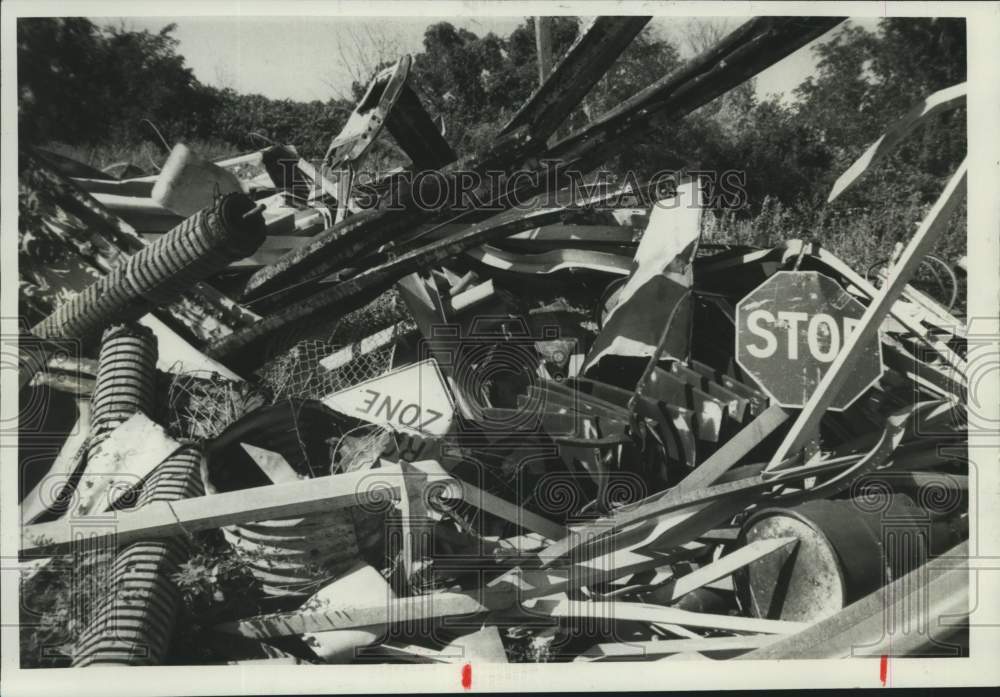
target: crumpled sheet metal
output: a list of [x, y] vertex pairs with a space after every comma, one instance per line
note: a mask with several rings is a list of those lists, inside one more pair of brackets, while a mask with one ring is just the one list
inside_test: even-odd
[[[691, 267], [701, 234], [702, 196], [700, 185], [695, 179], [678, 185], [676, 198], [655, 202], [649, 223], [636, 252], [632, 273], [619, 295], [618, 303], [610, 312], [582, 367], [584, 375], [606, 355], [651, 356], [657, 348], [666, 328], [660, 323], [673, 316], [663, 351], [664, 356], [682, 359], [688, 359], [691, 318], [689, 290], [693, 280]], [[655, 306], [659, 311], [654, 315], [648, 311]], [[673, 315], [675, 306], [679, 311]]]

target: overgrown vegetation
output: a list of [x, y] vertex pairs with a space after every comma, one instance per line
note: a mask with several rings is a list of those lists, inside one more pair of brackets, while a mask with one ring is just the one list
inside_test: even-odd
[[[887, 255], [896, 241], [908, 237], [966, 152], [965, 109], [943, 114], [916, 133], [860, 185], [829, 207], [825, 202], [832, 183], [894, 119], [932, 92], [966, 80], [965, 19], [885, 18], [875, 33], [846, 22], [826, 41], [815, 46], [818, 69], [787, 97], [758, 97], [751, 81], [682, 120], [661, 123], [617, 154], [606, 168], [620, 176], [629, 168], [641, 177], [665, 168], [741, 172], [746, 194], [741, 200], [719, 202], [716, 215], [726, 234], [738, 235], [742, 243], [767, 244], [792, 236], [818, 238], [852, 264]], [[261, 147], [266, 140], [294, 144], [305, 157], [319, 157], [354, 107], [348, 99], [300, 102], [237, 93], [199, 83], [180, 55], [172, 24], [157, 33], [99, 26], [84, 18], [19, 20], [18, 31], [19, 127], [22, 140], [51, 145], [101, 166], [127, 158], [144, 168], [162, 160], [142, 119], [153, 121], [171, 142], [185, 140], [210, 157]], [[464, 155], [485, 147], [537, 85], [534, 21], [530, 17], [507, 37], [475, 34], [446, 22], [427, 27], [422, 51], [415, 56], [413, 81], [431, 114], [443, 124], [448, 140]], [[648, 27], [589, 95], [559, 135], [575, 130], [682, 64], [681, 49]], [[575, 17], [558, 17], [552, 22], [552, 47], [557, 56], [565, 52], [583, 28]], [[964, 249], [965, 209], [936, 253], [951, 261]], [[706, 49], [718, 36], [691, 31], [685, 38], [691, 50]], [[376, 71], [397, 57], [390, 40], [368, 64]], [[367, 83], [361, 78], [353, 83], [353, 98], [360, 98]]]

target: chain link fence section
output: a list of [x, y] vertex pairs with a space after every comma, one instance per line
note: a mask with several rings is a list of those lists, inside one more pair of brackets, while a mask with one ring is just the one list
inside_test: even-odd
[[283, 355], [270, 362], [260, 373], [261, 382], [270, 389], [274, 401], [287, 397], [296, 397], [318, 399], [387, 372], [391, 367], [395, 349], [394, 343], [361, 355], [339, 368], [328, 372], [319, 362], [338, 349], [338, 345], [331, 341], [305, 340], [299, 342]]
[[[171, 375], [165, 419], [173, 437], [199, 439], [216, 437], [233, 422], [258, 407], [290, 397], [318, 399], [381, 375], [390, 370], [395, 356], [396, 339], [416, 329], [416, 325], [394, 291], [334, 322], [316, 326], [312, 336], [300, 336], [293, 344], [266, 363], [257, 372], [257, 384], [230, 381], [210, 371], [195, 371]], [[321, 365], [321, 361], [335, 354], [340, 356], [329, 371]]]
[[[271, 390], [273, 401], [289, 396], [304, 398], [319, 399], [390, 371], [395, 354], [395, 339], [417, 327], [394, 289], [374, 301], [346, 315], [335, 324], [326, 336], [303, 337], [282, 353], [264, 365], [257, 374], [262, 384]], [[328, 370], [319, 362], [339, 351], [351, 351], [350, 359]], [[371, 345], [366, 338], [391, 332], [390, 340]]]

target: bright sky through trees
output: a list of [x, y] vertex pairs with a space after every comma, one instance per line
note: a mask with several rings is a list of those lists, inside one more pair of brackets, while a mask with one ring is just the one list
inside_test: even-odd
[[[401, 52], [421, 52], [424, 29], [431, 24], [444, 20], [481, 36], [489, 32], [505, 36], [524, 21], [525, 17], [434, 17], [430, 16], [383, 18], [361, 17], [246, 17], [151, 17], [93, 18], [97, 24], [124, 22], [127, 27], [155, 32], [172, 21], [178, 25], [174, 35], [180, 42], [178, 50], [201, 82], [218, 87], [230, 87], [239, 92], [262, 94], [267, 97], [303, 100], [319, 100], [349, 94], [352, 77], [343, 64], [343, 57], [371, 44], [371, 35], [383, 42], [399, 46]], [[772, 93], [787, 94], [815, 69], [815, 59], [808, 45], [758, 76], [757, 91], [760, 97]], [[685, 57], [691, 50], [685, 37], [690, 18], [658, 17], [651, 22], [653, 29], [674, 42]], [[737, 27], [741, 17], [707, 19], [726, 29]], [[875, 31], [878, 17], [852, 19], [853, 24]]]

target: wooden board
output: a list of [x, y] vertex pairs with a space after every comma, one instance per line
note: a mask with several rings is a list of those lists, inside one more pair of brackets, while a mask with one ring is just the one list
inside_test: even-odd
[[[65, 492], [72, 476], [82, 467], [85, 460], [89, 442], [92, 409], [89, 400], [77, 399], [76, 404], [79, 414], [76, 424], [62, 445], [56, 458], [45, 477], [26, 495], [20, 505], [22, 525], [27, 525], [32, 523], [56, 505], [60, 495]], [[62, 482], [58, 492], [52, 490], [53, 480]]]
[[704, 566], [671, 582], [669, 596], [659, 598], [663, 602], [675, 602], [685, 595], [708, 584], [731, 575], [735, 571], [778, 550], [797, 542], [797, 538], [775, 538], [756, 540], [736, 550], [714, 562]]
[[892, 123], [883, 135], [874, 143], [837, 179], [828, 197], [828, 202], [832, 202], [855, 183], [865, 173], [892, 151], [908, 134], [935, 114], [960, 107], [965, 104], [968, 87], [964, 82], [934, 93], [908, 111], [903, 117]]
[[[712, 485], [765, 437], [787, 420], [788, 414], [779, 407], [770, 407], [725, 444], [677, 486], [665, 494], [658, 494], [625, 507], [614, 515], [603, 518], [586, 526], [573, 529], [571, 536], [562, 539], [542, 552], [549, 559], [558, 558], [586, 541], [622, 527], [691, 506], [695, 506], [711, 501], [719, 489], [711, 489]], [[742, 490], [738, 484], [733, 490]], [[753, 480], [740, 480], [747, 484]]]
[[599, 660], [603, 658], [622, 658], [627, 657], [640, 658], [692, 652], [702, 653], [723, 652], [758, 649], [773, 643], [780, 637], [774, 635], [749, 635], [745, 636], [710, 638], [697, 638], [651, 641], [626, 641], [615, 643], [604, 643], [595, 645], [578, 656], [575, 661]]
[[887, 315], [926, 254], [946, 230], [951, 216], [965, 197], [968, 163], [963, 161], [907, 246], [893, 270], [891, 281], [881, 289], [869, 305], [859, 323], [834, 360], [787, 435], [770, 460], [768, 469], [774, 469], [816, 432], [820, 421], [841, 388], [849, 378], [854, 360], [872, 338], [877, 336], [882, 321]]
[[694, 612], [645, 603], [621, 602], [585, 602], [581, 601], [538, 599], [529, 604], [526, 608], [530, 613], [551, 617], [617, 621], [632, 621], [654, 623], [670, 623], [685, 626], [731, 631], [773, 634], [792, 634], [808, 627], [806, 623]]
[[975, 577], [970, 568], [969, 545], [967, 541], [838, 612], [770, 645], [741, 656], [740, 660], [810, 659], [855, 657], [859, 655], [878, 656], [898, 656], [934, 647], [935, 639], [941, 641], [950, 630], [956, 630], [965, 622], [970, 610], [969, 579]]
[[78, 517], [23, 527], [21, 554], [57, 554], [71, 551], [84, 530], [92, 545], [113, 540], [116, 544], [123, 545], [140, 540], [180, 536], [193, 532], [250, 522], [318, 513], [372, 503], [371, 496], [398, 497], [400, 468], [393, 467], [335, 475], [286, 484], [265, 486], [171, 502], [153, 502], [136, 511], [118, 512], [114, 518], [100, 517], [92, 531], [87, 526], [90, 517]]

